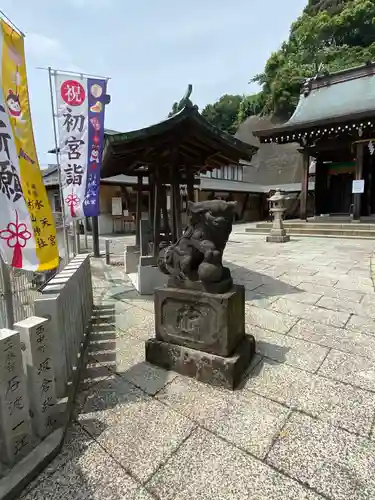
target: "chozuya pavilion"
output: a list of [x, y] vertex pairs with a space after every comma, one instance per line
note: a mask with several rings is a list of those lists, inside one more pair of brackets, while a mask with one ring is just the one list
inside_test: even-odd
[[375, 63], [370, 63], [365, 65], [330, 74], [319, 75], [306, 81], [302, 88], [299, 103], [294, 113], [287, 123], [269, 129], [252, 132], [263, 143], [272, 142], [283, 144], [292, 142], [299, 143], [303, 168], [303, 177], [301, 191], [300, 218], [307, 219], [307, 200], [310, 160], [315, 158], [315, 215], [350, 215], [357, 220], [365, 216], [375, 215]]
[[146, 128], [125, 133], [121, 133], [107, 136], [103, 154], [102, 179], [121, 174], [137, 178], [137, 200], [147, 190], [149, 197], [149, 214], [146, 220], [141, 220], [141, 203], [137, 202], [136, 227], [136, 245], [125, 249], [125, 270], [131, 276], [136, 287], [140, 293], [153, 293], [153, 289], [165, 279], [156, 266], [156, 259], [161, 241], [176, 242], [180, 237], [183, 231], [181, 216], [183, 209], [181, 202], [180, 188], [186, 190], [188, 201], [194, 201], [194, 189], [199, 183], [199, 174], [226, 166], [239, 164], [240, 160], [250, 161], [257, 148], [241, 141], [211, 125], [199, 112], [197, 107], [189, 100], [193, 87], [189, 85], [188, 91], [178, 105], [178, 112], [166, 120]]

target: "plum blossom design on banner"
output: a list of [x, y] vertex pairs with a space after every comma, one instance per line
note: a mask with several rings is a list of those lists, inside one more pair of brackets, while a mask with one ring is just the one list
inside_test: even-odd
[[6, 229], [0, 230], [0, 238], [6, 241], [7, 246], [14, 249], [13, 252], [13, 257], [11, 265], [16, 268], [22, 268], [23, 261], [22, 254], [22, 250], [26, 245], [27, 241], [32, 237], [32, 235], [24, 223], [19, 223], [18, 213], [19, 212], [15, 211], [16, 218], [15, 222], [9, 222]]
[[75, 207], [79, 206], [80, 200], [80, 199], [73, 191], [72, 193], [68, 195], [65, 199], [65, 201], [70, 210], [70, 214], [72, 218], [76, 217], [75, 208]]

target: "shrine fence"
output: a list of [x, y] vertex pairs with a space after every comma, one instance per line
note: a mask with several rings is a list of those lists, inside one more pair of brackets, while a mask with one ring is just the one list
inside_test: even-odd
[[[90, 259], [89, 255], [78, 255], [42, 288], [35, 300], [34, 308], [35, 314], [15, 323], [12, 329], [0, 328], [0, 448], [2, 452], [0, 459], [0, 497], [12, 485], [11, 476], [18, 466], [22, 467], [22, 459], [34, 451], [52, 433], [65, 427], [68, 421], [69, 404], [61, 404], [67, 398], [73, 400], [72, 391], [76, 387], [91, 324], [93, 305]], [[15, 473], [13, 477], [23, 477], [23, 474]]]

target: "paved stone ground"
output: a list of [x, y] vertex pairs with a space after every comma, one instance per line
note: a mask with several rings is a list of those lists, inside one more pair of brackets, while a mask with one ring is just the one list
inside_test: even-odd
[[153, 299], [138, 296], [119, 267], [106, 267], [101, 260], [93, 261], [94, 288], [97, 305], [87, 368], [82, 380], [75, 419], [62, 452], [24, 494], [23, 499], [194, 500], [256, 500], [287, 499], [304, 500], [333, 499], [338, 500], [375, 499], [375, 367], [375, 298], [370, 272], [374, 244], [370, 241], [327, 239], [294, 239], [286, 245], [266, 244], [263, 236], [244, 234], [244, 226], [237, 226], [225, 254], [237, 282], [246, 286], [246, 329], [256, 337], [258, 353], [241, 388], [233, 393], [207, 386], [144, 363], [144, 341], [153, 334]]

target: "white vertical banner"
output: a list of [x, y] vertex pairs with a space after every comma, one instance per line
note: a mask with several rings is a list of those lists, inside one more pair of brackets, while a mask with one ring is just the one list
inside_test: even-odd
[[88, 111], [87, 78], [73, 78], [67, 75], [56, 73], [55, 80], [59, 140], [60, 160], [63, 198], [67, 223], [84, 217], [84, 205], [86, 193], [88, 146]]

